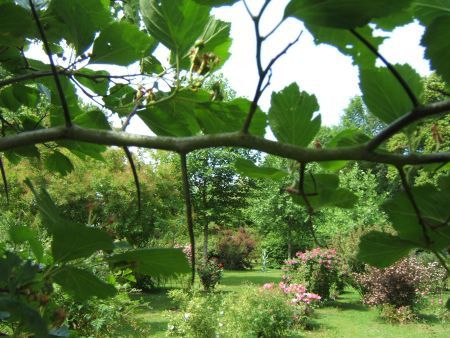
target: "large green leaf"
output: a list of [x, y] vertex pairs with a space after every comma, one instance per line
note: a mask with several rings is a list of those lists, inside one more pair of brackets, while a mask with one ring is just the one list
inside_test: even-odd
[[[229, 102], [206, 102], [200, 103], [195, 106], [195, 116], [204, 134], [212, 134], [237, 131], [241, 130], [244, 124], [247, 115], [251, 105], [250, 100], [239, 98]], [[261, 109], [257, 108], [249, 130], [251, 134], [259, 136], [264, 136], [267, 123], [267, 118]]]
[[45, 338], [49, 337], [46, 324], [38, 312], [30, 307], [26, 304], [18, 300], [14, 299], [9, 296], [0, 295], [0, 312], [7, 312], [11, 315], [12, 319], [19, 322], [23, 326], [30, 330], [34, 334], [33, 337], [40, 338]]
[[[450, 243], [450, 224], [443, 227], [439, 226], [445, 223], [450, 214], [450, 191], [446, 190], [439, 191], [433, 186], [429, 184], [417, 187], [413, 187], [412, 191], [423, 219], [427, 226], [427, 232], [432, 242], [432, 247], [437, 250], [444, 248]], [[383, 209], [388, 215], [393, 227], [397, 232], [400, 238], [416, 243], [417, 246], [428, 247], [420, 224], [415, 211], [410, 200], [405, 192], [399, 192], [383, 204]]]
[[73, 171], [74, 167], [70, 159], [60, 152], [59, 151], [55, 151], [45, 159], [45, 164], [44, 162], [45, 167], [48, 171], [60, 173], [63, 177], [64, 176]]
[[69, 266], [62, 268], [55, 273], [53, 277], [55, 282], [62, 286], [65, 291], [73, 295], [76, 300], [83, 301], [93, 297], [106, 298], [114, 296], [117, 292], [114, 286], [103, 281], [98, 278], [90, 272], [85, 270]]
[[359, 250], [357, 258], [362, 261], [379, 268], [384, 268], [394, 263], [398, 260], [407, 255], [416, 245], [408, 241], [403, 240], [398, 237], [385, 233], [376, 231], [372, 231], [362, 236], [360, 240]]
[[83, 53], [92, 43], [96, 33], [110, 22], [111, 18], [109, 10], [109, 6], [105, 6], [105, 2], [101, 0], [54, 0], [50, 2], [49, 10], [46, 14], [47, 19], [53, 19], [53, 30], [59, 30], [62, 35], [68, 42], [73, 44], [78, 54]]
[[266, 178], [275, 180], [279, 180], [287, 176], [288, 176], [288, 172], [271, 167], [259, 166], [255, 165], [252, 161], [242, 158], [238, 158], [235, 162], [235, 166], [236, 170], [239, 174], [253, 178]]
[[156, 45], [154, 40], [149, 36], [143, 32], [138, 30], [137, 26], [124, 22], [117, 22], [111, 24], [102, 30], [94, 42], [92, 55], [90, 59], [90, 63], [112, 64], [126, 66], [148, 55]]
[[170, 277], [178, 274], [190, 272], [190, 268], [185, 254], [179, 249], [170, 249], [156, 248], [154, 249], [138, 249], [119, 254], [114, 255], [109, 258], [110, 262], [115, 263], [119, 267], [123, 265], [129, 267], [131, 264], [131, 269], [142, 274], [155, 277]]
[[[387, 68], [368, 68], [360, 70], [360, 86], [363, 93], [363, 99], [369, 110], [382, 121], [389, 124], [409, 111], [413, 108], [413, 104], [403, 88], [397, 80]], [[409, 86], [417, 98], [420, 98], [423, 87], [420, 75], [409, 65], [395, 65], [397, 70]]]
[[450, 14], [445, 16], [441, 16], [434, 20], [426, 29], [426, 31], [422, 39], [422, 43], [426, 48], [425, 55], [430, 61], [432, 66], [442, 77], [447, 83], [450, 83], [450, 64], [448, 60], [450, 59], [450, 39], [448, 39], [448, 33], [450, 30]]
[[39, 239], [38, 234], [36, 230], [30, 227], [24, 226], [14, 226], [9, 229], [9, 234], [11, 241], [17, 244], [21, 244], [27, 242], [29, 245], [38, 262], [42, 261], [44, 249]]
[[416, 0], [413, 2], [414, 12], [415, 16], [419, 19], [421, 23], [427, 26], [431, 24], [433, 20], [441, 16], [450, 15], [450, 1], [446, 0], [428, 0], [424, 1], [420, 0]]
[[107, 119], [104, 113], [100, 110], [96, 108], [96, 109], [91, 110], [78, 115], [73, 120], [74, 123], [82, 127], [88, 128], [101, 129], [110, 130], [111, 128]]
[[196, 40], [202, 33], [206, 24], [208, 23], [210, 7], [203, 6], [192, 0], [140, 0], [140, 6], [143, 19], [149, 33], [168, 48], [183, 57], [194, 44]]
[[135, 105], [136, 90], [129, 86], [125, 84], [115, 84], [110, 90], [108, 96], [104, 98], [104, 101], [107, 106], [107, 108], [117, 113], [121, 117], [129, 115], [132, 111]]
[[352, 0], [291, 0], [285, 10], [285, 17], [289, 16], [293, 16], [303, 21], [308, 24], [338, 28], [351, 29], [360, 26], [364, 26], [373, 18], [377, 18], [387, 16], [395, 13], [405, 8], [410, 4], [412, 0], [399, 0], [395, 1], [387, 0], [370, 1]]
[[217, 7], [215, 6], [231, 5], [235, 3], [240, 0], [193, 0], [196, 2], [202, 5], [208, 6], [212, 6]]
[[5, 2], [0, 4], [0, 45], [6, 46], [17, 47], [23, 46], [25, 37], [27, 37], [35, 24], [32, 19], [30, 12], [23, 8], [10, 2]]
[[5, 88], [0, 91], [0, 107], [5, 107], [11, 111], [16, 112], [22, 106], [26, 106], [31, 108], [35, 108], [39, 97], [39, 93], [37, 89], [20, 84], [16, 84]]
[[300, 92], [298, 85], [293, 83], [278, 93], [272, 93], [271, 106], [269, 113], [269, 124], [274, 134], [278, 141], [304, 147], [308, 146], [320, 129], [321, 119], [319, 115], [313, 118], [313, 113], [319, 110], [319, 106], [316, 97], [305, 92]]
[[100, 250], [111, 251], [113, 250], [113, 242], [111, 237], [104, 231], [100, 229], [89, 227], [66, 220], [61, 221], [60, 218], [59, 224], [54, 226], [52, 245], [52, 253], [55, 261], [61, 262], [65, 262], [80, 258], [86, 258], [90, 256], [95, 252]]
[[57, 144], [64, 147], [77, 156], [82, 159], [85, 159], [87, 156], [100, 161], [104, 161], [102, 154], [106, 149], [106, 147], [102, 145], [77, 141], [64, 140], [56, 142]]
[[[348, 30], [339, 29], [312, 25], [306, 25], [306, 27], [314, 37], [314, 43], [317, 45], [322, 43], [331, 45], [337, 48], [342, 53], [345, 55], [351, 56], [354, 64], [364, 67], [375, 65], [376, 57], [367, 47]], [[377, 49], [385, 39], [382, 37], [374, 37], [372, 28], [368, 26], [357, 30], [362, 36], [366, 39]]]
[[201, 130], [195, 118], [195, 108], [200, 102], [204, 102], [209, 99], [209, 95], [204, 92], [180, 92], [172, 98], [168, 100], [149, 107], [144, 110], [138, 111], [138, 115], [155, 134], [163, 136], [191, 136], [196, 134]]
[[101, 71], [96, 71], [86, 68], [77, 71], [77, 74], [84, 74], [82, 75], [75, 75], [76, 80], [80, 82], [84, 86], [88, 88], [94, 92], [99, 95], [106, 95], [109, 87], [109, 79], [105, 78], [89, 78], [89, 76], [94, 76], [99, 75], [103, 76], [107, 76], [110, 74], [106, 71], [100, 70]]

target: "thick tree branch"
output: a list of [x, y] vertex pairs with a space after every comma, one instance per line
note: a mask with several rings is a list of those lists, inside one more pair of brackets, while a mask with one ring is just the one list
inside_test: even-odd
[[191, 250], [191, 267], [192, 269], [191, 282], [193, 286], [195, 279], [195, 243], [194, 228], [192, 216], [192, 206], [190, 190], [190, 186], [189, 182], [187, 164], [186, 153], [180, 153], [181, 166], [183, 186], [185, 206], [186, 215], [186, 219], [188, 227], [188, 231], [190, 240]]
[[50, 65], [53, 75], [59, 96], [64, 116], [66, 127], [71, 127], [72, 125], [69, 109], [61, 83], [58, 74], [56, 67], [54, 63], [51, 50], [48, 42], [46, 36], [45, 32], [41, 23], [37, 12], [33, 3], [33, 0], [29, 0], [29, 4], [32, 12], [33, 17], [35, 21], [40, 34], [47, 55], [49, 59]]
[[383, 62], [392, 74], [397, 80], [400, 84], [410, 99], [414, 107], [419, 107], [419, 102], [417, 98], [411, 89], [408, 84], [403, 78], [393, 65], [388, 62], [369, 41], [366, 39], [354, 29], [350, 29], [351, 33], [359, 40], [372, 52]]
[[378, 147], [382, 143], [390, 137], [405, 127], [418, 120], [435, 115], [441, 114], [450, 111], [450, 100], [448, 100], [430, 104], [426, 106], [421, 106], [414, 109], [410, 112], [406, 114], [399, 118], [384, 129], [370, 141], [367, 144], [367, 149], [372, 150]]
[[188, 137], [172, 137], [139, 135], [118, 131], [99, 130], [79, 127], [74, 125], [72, 128], [56, 127], [25, 132], [0, 138], [0, 151], [12, 149], [23, 146], [61, 140], [71, 140], [98, 144], [120, 146], [133, 146], [152, 149], [158, 149], [184, 153], [188, 153], [195, 150], [213, 147], [235, 147], [252, 149], [302, 162], [320, 162], [340, 160], [350, 160], [376, 162], [401, 166], [409, 164], [414, 165], [434, 163], [450, 162], [450, 152], [445, 152], [430, 154], [411, 154], [405, 155], [368, 151], [364, 145], [329, 149], [317, 149], [298, 147], [293, 145], [276, 142], [259, 137], [238, 132]]

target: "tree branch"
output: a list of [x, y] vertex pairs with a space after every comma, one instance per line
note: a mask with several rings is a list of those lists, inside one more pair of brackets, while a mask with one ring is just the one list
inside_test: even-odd
[[382, 143], [390, 137], [405, 127], [418, 120], [450, 111], [450, 100], [448, 100], [430, 104], [426, 106], [421, 106], [414, 109], [410, 112], [402, 116], [396, 120], [384, 129], [377, 135], [373, 139], [368, 142], [366, 146], [367, 150], [372, 150], [378, 147]]
[[195, 243], [194, 228], [192, 216], [192, 206], [188, 173], [186, 155], [186, 153], [180, 153], [181, 166], [183, 186], [185, 206], [186, 215], [186, 219], [188, 227], [188, 231], [190, 240], [191, 250], [191, 269], [192, 267], [191, 283], [193, 286], [195, 279]]
[[32, 12], [33, 17], [35, 21], [40, 34], [47, 55], [49, 59], [50, 65], [53, 75], [59, 96], [64, 116], [66, 127], [72, 127], [72, 123], [70, 115], [69, 109], [61, 83], [58, 74], [57, 70], [54, 63], [51, 50], [43, 28], [40, 21], [38, 14], [33, 3], [33, 0], [29, 0], [29, 4]]
[[354, 29], [351, 29], [350, 32], [359, 40], [371, 51], [382, 61], [397, 80], [400, 84], [410, 99], [414, 107], [419, 107], [419, 102], [417, 98], [407, 83], [393, 65], [388, 62], [369, 41], [366, 39]]
[[142, 209], [141, 208], [141, 192], [139, 178], [137, 172], [136, 167], [133, 160], [132, 154], [129, 149], [128, 147], [124, 146], [123, 149], [125, 153], [131, 168], [133, 176], [137, 194], [138, 204], [138, 213], [140, 214]]
[[7, 203], [9, 203], [9, 192], [7, 180], [5, 169], [3, 163], [1, 156], [0, 157], [0, 169], [5, 192]]
[[71, 128], [62, 127], [55, 127], [24, 132], [14, 135], [10, 135], [0, 138], [0, 151], [12, 149], [23, 146], [61, 140], [72, 140], [105, 145], [124, 146], [133, 146], [152, 149], [158, 149], [184, 153], [188, 153], [195, 150], [213, 147], [236, 147], [257, 150], [301, 162], [320, 162], [340, 160], [351, 160], [383, 163], [398, 166], [450, 162], [450, 152], [445, 152], [430, 154], [412, 154], [404, 155], [381, 152], [375, 152], [367, 151], [365, 145], [329, 149], [325, 148], [319, 149], [305, 148], [269, 140], [259, 137], [238, 132], [186, 137], [147, 136], [117, 131], [102, 130], [82, 128], [75, 125]]

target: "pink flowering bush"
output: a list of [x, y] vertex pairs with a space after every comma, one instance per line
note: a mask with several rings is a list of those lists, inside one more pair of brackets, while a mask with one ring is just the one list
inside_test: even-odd
[[336, 250], [332, 249], [327, 249], [318, 247], [312, 250], [304, 252], [297, 252], [295, 259], [286, 260], [282, 269], [286, 272], [283, 277], [283, 281], [288, 284], [291, 283], [299, 283], [303, 285], [306, 285], [307, 289], [321, 296], [321, 298], [326, 300], [330, 298], [336, 288], [338, 281], [338, 275]]

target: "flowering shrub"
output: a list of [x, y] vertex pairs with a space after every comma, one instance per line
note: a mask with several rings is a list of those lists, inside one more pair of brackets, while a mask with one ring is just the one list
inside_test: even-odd
[[217, 247], [217, 253], [220, 261], [226, 269], [243, 270], [247, 268], [251, 268], [251, 258], [256, 245], [256, 242], [244, 228], [240, 228], [236, 231], [228, 229], [221, 232]]
[[424, 265], [419, 263], [413, 256], [402, 260], [390, 267], [383, 269], [378, 269], [369, 267], [366, 273], [355, 274], [355, 279], [363, 296], [363, 301], [369, 305], [374, 305], [389, 304], [397, 308], [406, 306], [417, 307], [423, 299], [425, 295], [437, 292], [442, 289], [442, 282], [445, 272], [438, 265], [431, 263]]
[[405, 324], [417, 320], [417, 317], [414, 312], [410, 306], [404, 306], [396, 307], [390, 304], [384, 304], [379, 307], [380, 313], [380, 317], [390, 323], [394, 323]]
[[215, 288], [216, 284], [221, 280], [223, 271], [223, 266], [220, 262], [219, 264], [213, 260], [210, 260], [205, 263], [200, 264], [197, 269], [200, 280], [205, 290], [205, 291], [209, 291]]
[[338, 284], [338, 272], [336, 260], [336, 250], [330, 249], [318, 248], [304, 252], [297, 252], [295, 259], [286, 260], [283, 269], [286, 273], [283, 277], [284, 282], [289, 283], [295, 282], [306, 285], [307, 289], [321, 296], [322, 299], [329, 299], [332, 294], [333, 288], [336, 289]]

